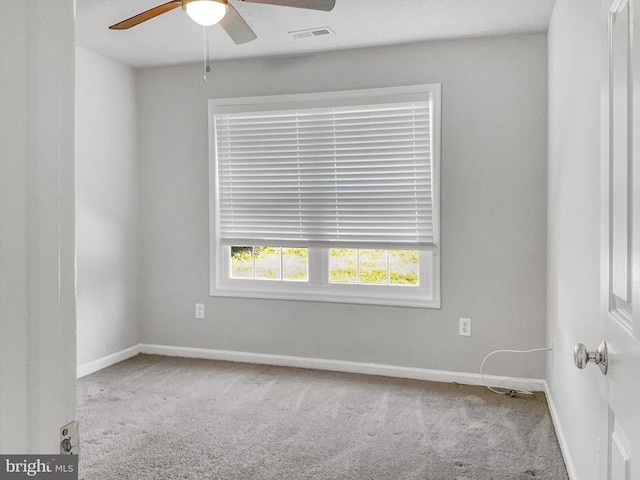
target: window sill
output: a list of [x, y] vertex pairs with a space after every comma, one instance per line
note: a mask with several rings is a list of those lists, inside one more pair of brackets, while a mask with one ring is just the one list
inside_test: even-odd
[[385, 292], [381, 295], [372, 293], [377, 288], [373, 285], [368, 294], [361, 294], [356, 295], [352, 292], [322, 291], [311, 291], [312, 287], [303, 290], [294, 288], [289, 290], [284, 289], [280, 283], [279, 288], [271, 290], [266, 289], [255, 290], [224, 287], [212, 288], [210, 295], [216, 297], [225, 297], [248, 298], [293, 301], [303, 301], [383, 306], [395, 306], [415, 308], [440, 309], [440, 298], [421, 298], [417, 295], [389, 295], [389, 288], [384, 288]]

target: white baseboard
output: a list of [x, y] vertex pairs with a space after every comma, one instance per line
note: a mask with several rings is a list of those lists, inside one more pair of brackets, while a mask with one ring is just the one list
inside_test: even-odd
[[103, 357], [88, 363], [81, 365], [77, 367], [77, 378], [80, 378], [103, 369], [137, 355], [140, 353], [140, 345], [136, 345]]
[[546, 380], [544, 382], [544, 391], [546, 396], [547, 402], [560, 447], [568, 474], [570, 480], [578, 480], [575, 468], [569, 449], [567, 440], [564, 433], [550, 388]]
[[[479, 374], [445, 371], [378, 364], [281, 355], [264, 354], [232, 351], [160, 345], [139, 344], [140, 353], [192, 358], [210, 359], [237, 362], [304, 368], [373, 375], [451, 383], [457, 383], [471, 385], [485, 385]], [[544, 391], [546, 382], [542, 379], [534, 379], [488, 375], [484, 375], [484, 382], [494, 387], [501, 387], [534, 391]]]
[[[236, 362], [293, 367], [382, 376], [471, 385], [480, 385], [536, 391], [544, 391], [550, 399], [546, 380], [490, 375], [484, 375], [484, 383], [479, 374], [447, 371], [369, 363], [282, 355], [267, 354], [163, 345], [139, 344], [77, 367], [77, 378], [80, 378], [142, 353], [189, 358], [209, 359]], [[555, 410], [550, 400], [549, 404], [553, 417], [556, 424]]]

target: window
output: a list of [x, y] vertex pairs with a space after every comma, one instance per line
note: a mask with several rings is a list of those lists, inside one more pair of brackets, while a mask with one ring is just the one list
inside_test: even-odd
[[418, 251], [410, 250], [361, 249], [339, 248], [341, 249], [329, 249], [329, 282], [334, 283], [381, 285], [392, 285], [419, 286], [419, 260]]
[[308, 281], [308, 249], [299, 247], [237, 246], [232, 246], [230, 250], [230, 278], [235, 279], [301, 281]]
[[439, 272], [438, 251], [439, 223], [438, 192], [440, 97], [440, 85], [421, 86], [303, 95], [210, 100], [211, 158], [211, 295], [242, 296], [433, 307], [439, 307]]

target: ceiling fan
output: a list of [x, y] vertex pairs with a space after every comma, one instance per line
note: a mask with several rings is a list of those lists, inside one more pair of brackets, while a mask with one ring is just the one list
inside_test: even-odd
[[[108, 27], [114, 30], [122, 30], [130, 28], [179, 7], [183, 8], [191, 19], [200, 25], [207, 26], [219, 23], [236, 44], [246, 43], [256, 39], [256, 35], [239, 13], [228, 0], [172, 0]], [[335, 5], [335, 0], [240, 0], [250, 3], [257, 3], [300, 8], [314, 10], [331, 11]]]

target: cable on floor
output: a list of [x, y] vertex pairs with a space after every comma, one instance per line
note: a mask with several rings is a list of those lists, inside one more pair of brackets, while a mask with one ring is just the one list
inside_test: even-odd
[[532, 395], [534, 393], [526, 390], [510, 389], [502, 389], [505, 391], [502, 391], [495, 389], [490, 386], [485, 384], [483, 371], [484, 365], [487, 359], [494, 355], [498, 353], [528, 353], [542, 351], [550, 351], [553, 349], [546, 347], [544, 348], [538, 348], [526, 350], [496, 350], [486, 355], [482, 361], [480, 367], [480, 373], [482, 384], [488, 388], [491, 391], [497, 394], [503, 395], [507, 395], [513, 397], [517, 394]]

